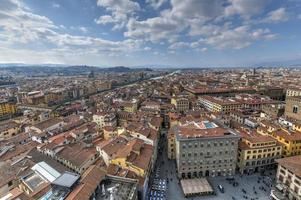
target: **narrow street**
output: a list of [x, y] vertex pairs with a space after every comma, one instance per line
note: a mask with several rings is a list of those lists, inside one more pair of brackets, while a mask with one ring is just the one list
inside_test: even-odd
[[158, 153], [157, 160], [154, 171], [154, 174], [152, 174], [151, 182], [153, 181], [152, 180], [155, 176], [156, 171], [158, 168], [160, 169], [159, 178], [168, 180], [166, 195], [166, 199], [171, 199], [180, 200], [184, 198], [183, 193], [179, 184], [179, 181], [176, 175], [176, 164], [174, 160], [170, 160], [168, 159], [167, 150], [167, 134], [163, 134], [163, 135], [160, 139], [159, 146], [158, 144], [159, 149]]

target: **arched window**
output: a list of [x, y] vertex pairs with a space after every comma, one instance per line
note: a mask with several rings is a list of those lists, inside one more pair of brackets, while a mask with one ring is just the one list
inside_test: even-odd
[[295, 105], [293, 107], [293, 113], [298, 113], [298, 107], [299, 106]]

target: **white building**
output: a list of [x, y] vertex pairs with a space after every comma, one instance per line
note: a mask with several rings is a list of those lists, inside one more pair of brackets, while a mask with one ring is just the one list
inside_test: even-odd
[[277, 175], [276, 174], [277, 180], [277, 185], [275, 189], [271, 193], [271, 197], [275, 200], [289, 199], [290, 200], [301, 200], [301, 155], [296, 156], [288, 157], [277, 160], [278, 164]]

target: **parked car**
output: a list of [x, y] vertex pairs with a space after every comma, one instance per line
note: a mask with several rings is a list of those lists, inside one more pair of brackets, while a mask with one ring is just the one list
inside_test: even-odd
[[218, 185], [218, 189], [219, 189], [221, 193], [224, 193], [225, 191], [223, 186], [222, 185]]

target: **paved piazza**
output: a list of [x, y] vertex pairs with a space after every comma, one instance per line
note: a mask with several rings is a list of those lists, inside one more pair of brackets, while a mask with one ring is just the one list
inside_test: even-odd
[[[238, 186], [235, 187], [227, 181], [225, 177], [220, 177], [208, 178], [209, 183], [210, 182], [216, 193], [216, 195], [206, 196], [198, 196], [186, 198], [184, 197], [182, 189], [176, 176], [176, 167], [175, 162], [167, 159], [166, 147], [163, 145], [166, 141], [165, 137], [160, 145], [164, 153], [158, 155], [157, 166], [160, 166], [160, 178], [168, 178], [169, 182], [167, 186], [167, 193], [166, 199], [171, 200], [182, 200], [186, 199], [201, 200], [232, 200], [233, 196], [236, 200], [240, 200], [247, 199], [243, 197], [247, 195], [249, 200], [269, 200], [270, 189], [263, 181], [267, 183], [271, 182], [271, 177], [274, 181], [275, 171], [266, 172], [266, 176], [261, 176], [259, 173], [251, 175], [245, 175], [241, 176], [237, 174], [234, 179], [238, 182]], [[225, 189], [225, 193], [221, 193], [217, 187], [220, 183]], [[266, 191], [262, 189], [258, 189], [263, 186]], [[254, 193], [254, 187], [256, 192], [257, 194]], [[244, 194], [243, 190], [246, 192]], [[258, 183], [259, 178], [260, 182]]]

